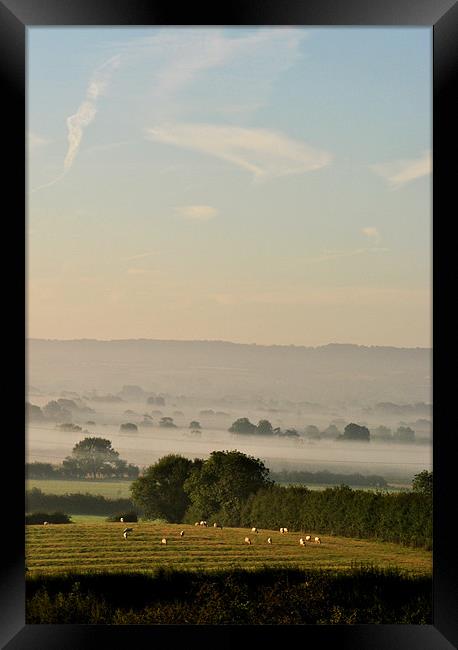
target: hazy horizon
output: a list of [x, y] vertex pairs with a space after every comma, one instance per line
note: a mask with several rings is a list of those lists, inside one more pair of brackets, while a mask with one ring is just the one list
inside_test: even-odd
[[378, 348], [408, 349], [427, 350], [432, 350], [432, 346], [401, 346], [370, 344], [362, 344], [337, 341], [333, 341], [317, 345], [309, 345], [290, 343], [291, 344], [273, 343], [260, 343], [245, 341], [232, 341], [225, 339], [168, 339], [141, 337], [119, 338], [98, 338], [92, 337], [70, 338], [29, 337], [25, 340], [34, 341], [76, 342], [80, 341], [111, 342], [146, 341], [170, 343], [218, 343], [245, 346], [270, 347], [283, 347], [316, 348], [335, 346]]

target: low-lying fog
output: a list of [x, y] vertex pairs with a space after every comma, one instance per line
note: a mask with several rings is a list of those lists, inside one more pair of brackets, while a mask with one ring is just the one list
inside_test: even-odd
[[[83, 400], [96, 413], [72, 414], [72, 422], [82, 427], [82, 431], [74, 432], [59, 430], [54, 422], [30, 422], [27, 429], [26, 443], [27, 461], [59, 463], [70, 454], [74, 445], [85, 437], [91, 435], [108, 438], [123, 459], [142, 468], [151, 464], [168, 453], [178, 453], [191, 458], [208, 456], [214, 450], [236, 449], [262, 459], [271, 470], [301, 470], [316, 471], [325, 469], [338, 473], [378, 474], [393, 482], [397, 479], [410, 480], [413, 475], [424, 469], [432, 469], [432, 453], [431, 438], [416, 434], [416, 443], [406, 444], [379, 441], [372, 436], [370, 443], [337, 442], [333, 439], [312, 440], [302, 435], [299, 439], [269, 436], [231, 434], [227, 430], [236, 419], [247, 416], [254, 425], [261, 419], [268, 419], [274, 427], [295, 428], [302, 434], [307, 426], [314, 425], [322, 431], [334, 420], [341, 432], [349, 422], [364, 424], [370, 428], [382, 425], [395, 429], [395, 418], [378, 416], [364, 418], [360, 409], [355, 408], [353, 418], [350, 407], [346, 409], [343, 417], [333, 417], [327, 412], [278, 409], [272, 412], [253, 408], [209, 409], [208, 404], [183, 406], [178, 398], [165, 406], [147, 404], [146, 400], [111, 403]], [[28, 402], [41, 407], [63, 395], [38, 393], [29, 394]], [[164, 416], [172, 417], [177, 428], [159, 428], [159, 419]], [[127, 422], [137, 423], [138, 432], [120, 432], [120, 425]], [[191, 431], [189, 425], [192, 420], [198, 421], [203, 429], [197, 433]], [[151, 418], [149, 426], [142, 425], [145, 413]], [[76, 395], [65, 394], [68, 398], [75, 399]]]

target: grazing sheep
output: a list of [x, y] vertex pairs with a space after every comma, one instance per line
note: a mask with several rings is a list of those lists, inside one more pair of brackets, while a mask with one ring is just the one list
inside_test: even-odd
[[306, 543], [307, 541], [311, 541], [311, 535], [306, 535], [305, 538]]
[[200, 525], [199, 522], [194, 522], [196, 523], [193, 525], [198, 526]]
[[50, 523], [48, 521], [44, 521], [43, 524], [43, 525], [47, 525]]
[[133, 528], [125, 528], [123, 532], [123, 535], [124, 539], [127, 539], [129, 533], [133, 532]]
[[207, 527], [207, 521], [202, 520], [201, 522], [200, 520], [200, 526]]
[[284, 527], [283, 530], [284, 533], [288, 533], [288, 528]]
[[120, 522], [124, 522], [124, 520], [122, 516], [120, 519]]
[[180, 533], [180, 537], [183, 537], [185, 533], [185, 532], [183, 529]]
[[270, 537], [267, 538], [267, 543], [270, 544], [272, 544], [272, 538]]
[[300, 538], [299, 543], [301, 546], [305, 546], [305, 540], [302, 538]]
[[314, 542], [320, 544], [321, 544], [321, 540], [319, 536], [318, 538], [317, 535], [314, 539]]
[[246, 544], [251, 545], [251, 541], [249, 537], [245, 537], [245, 540], [244, 540]]
[[259, 532], [257, 528], [256, 527], [252, 527], [251, 532], [256, 533], [258, 533]]
[[279, 530], [282, 535], [284, 533], [284, 529], [282, 526]]
[[167, 540], [166, 538], [162, 538], [161, 543], [162, 544], [166, 545], [167, 544]]

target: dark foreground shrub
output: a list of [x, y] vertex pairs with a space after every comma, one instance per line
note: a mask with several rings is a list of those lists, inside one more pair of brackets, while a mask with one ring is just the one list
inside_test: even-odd
[[63, 524], [72, 523], [70, 516], [61, 512], [48, 513], [42, 512], [35, 512], [37, 513], [26, 514], [25, 519], [26, 525], [31, 524], [42, 524], [46, 521], [53, 524]]
[[159, 570], [152, 574], [70, 574], [58, 576], [28, 577], [26, 585], [27, 598], [26, 623], [145, 624], [241, 624], [249, 625], [271, 624], [432, 624], [432, 582], [430, 577], [412, 577], [395, 570], [384, 570], [368, 567], [345, 571], [285, 569], [239, 570], [205, 573]]

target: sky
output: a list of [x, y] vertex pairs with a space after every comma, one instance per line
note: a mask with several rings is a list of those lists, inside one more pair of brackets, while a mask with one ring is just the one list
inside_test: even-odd
[[314, 346], [336, 343], [406, 347], [432, 347], [432, 28], [203, 27], [100, 28], [28, 27], [27, 106], [27, 333], [30, 338], [67, 339], [129, 339], [223, 340], [246, 343]]

